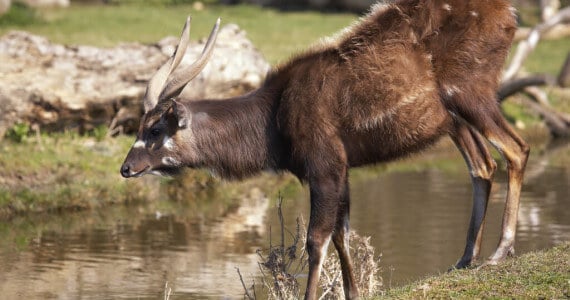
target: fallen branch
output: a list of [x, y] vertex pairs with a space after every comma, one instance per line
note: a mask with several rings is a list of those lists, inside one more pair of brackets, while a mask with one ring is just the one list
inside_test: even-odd
[[497, 94], [499, 101], [503, 101], [510, 96], [515, 94], [528, 87], [535, 86], [551, 85], [555, 84], [555, 79], [551, 75], [545, 74], [539, 74], [535, 75], [532, 75], [520, 78], [516, 78], [508, 80], [502, 83]]
[[[549, 130], [552, 137], [557, 138], [566, 137], [570, 137], [570, 117], [558, 112], [551, 109], [537, 102], [529, 100], [528, 98], [522, 98], [521, 100], [523, 104], [530, 108], [537, 113], [538, 113], [541, 118], [543, 118]], [[535, 96], [532, 94], [526, 94], [529, 98], [534, 99]]]
[[557, 78], [547, 74], [538, 74], [517, 78], [515, 77], [522, 65], [524, 61], [536, 46], [541, 37], [541, 35], [549, 30], [555, 25], [561, 22], [570, 22], [570, 7], [564, 9], [546, 22], [535, 27], [529, 36], [528, 39], [520, 43], [516, 53], [510, 65], [505, 72], [503, 77], [503, 81], [497, 93], [497, 97], [501, 103], [510, 96], [519, 92], [523, 93], [533, 100], [525, 99], [522, 100], [525, 105], [539, 115], [545, 122], [550, 132], [551, 136], [555, 138], [564, 137], [570, 137], [570, 116], [556, 111], [550, 106], [547, 94], [542, 90], [537, 87], [546, 85], [551, 86], [558, 85], [562, 87], [570, 85], [570, 52]]
[[[255, 300], [256, 298], [257, 297], [253, 296], [249, 293], [249, 289], [246, 286], [241, 273], [239, 269], [239, 268], [236, 267], [237, 272], [239, 276], [240, 280], [245, 292], [245, 297], [250, 300]], [[255, 290], [253, 287], [252, 289], [255, 291]]]
[[[297, 218], [296, 232], [294, 234], [285, 228], [282, 211], [282, 199], [280, 195], [277, 208], [281, 229], [281, 242], [274, 246], [270, 239], [270, 248], [256, 251], [260, 260], [258, 264], [261, 276], [261, 286], [267, 294], [262, 295], [262, 299], [277, 299], [282, 300], [297, 299], [301, 297], [298, 279], [305, 272], [308, 261], [308, 256], [305, 250], [298, 244], [306, 244], [306, 236], [305, 225], [302, 218]], [[349, 240], [349, 244], [354, 260], [354, 269], [357, 281], [356, 283], [363, 297], [369, 297], [380, 294], [383, 284], [382, 278], [378, 276], [380, 257], [374, 254], [375, 249], [369, 244], [370, 238], [361, 237], [351, 230]], [[342, 273], [337, 252], [328, 254], [322, 266], [322, 271], [319, 284], [323, 292], [320, 299], [341, 299], [343, 294], [342, 281]], [[253, 286], [248, 289], [238, 268], [236, 268], [242, 285], [245, 291], [244, 298], [251, 300], [257, 299], [255, 281]], [[287, 233], [291, 234], [292, 240], [287, 247], [284, 240]]]
[[562, 23], [570, 23], [570, 7], [566, 7], [560, 11], [551, 18], [544, 22], [534, 27], [526, 40], [520, 42], [509, 66], [503, 74], [503, 81], [507, 81], [514, 78], [521, 68], [523, 63], [531, 52], [535, 49], [542, 36], [556, 25]]
[[561, 87], [570, 87], [570, 52], [569, 52], [564, 63], [562, 68], [558, 76], [557, 80], [557, 84]]
[[[570, 37], [570, 25], [564, 24], [557, 24], [551, 28], [548, 32], [546, 32], [541, 36], [541, 40], [556, 40]], [[526, 27], [519, 27], [517, 30], [513, 39], [514, 42], [519, 42], [527, 39], [532, 31], [532, 28]]]
[[527, 87], [524, 89], [524, 93], [528, 95], [532, 95], [532, 98], [538, 103], [546, 107], [551, 108], [547, 93], [542, 89], [536, 86], [529, 86], [531, 87]]

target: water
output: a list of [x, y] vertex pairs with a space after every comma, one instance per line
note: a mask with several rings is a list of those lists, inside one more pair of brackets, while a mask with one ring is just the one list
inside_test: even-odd
[[[228, 205], [211, 198], [199, 205], [186, 205], [178, 203], [156, 203], [144, 206], [112, 207], [105, 210], [17, 219], [0, 224], [0, 299], [157, 299], [162, 297], [166, 282], [174, 291], [170, 299], [200, 299], [241, 298], [243, 290], [236, 270], [238, 266], [248, 285], [259, 270], [256, 249], [267, 247], [270, 225], [273, 242], [277, 239], [278, 222], [274, 199], [267, 199], [255, 191], [237, 204]], [[462, 254], [470, 211], [471, 186], [463, 162], [455, 153], [444, 166], [423, 168], [419, 171], [409, 168], [383, 173], [371, 172], [354, 176], [351, 183], [352, 204], [351, 225], [360, 235], [372, 237], [371, 243], [382, 256], [381, 264], [385, 286], [396, 286], [430, 274], [446, 271]], [[518, 254], [550, 247], [570, 239], [570, 146], [563, 145], [552, 149], [536, 147], [529, 163], [521, 200], [516, 248]], [[488, 211], [483, 251], [483, 256], [490, 255], [498, 240], [506, 185], [504, 171], [496, 175]], [[306, 190], [286, 198], [283, 207], [287, 226], [293, 230], [297, 215], [307, 216], [309, 209]]]

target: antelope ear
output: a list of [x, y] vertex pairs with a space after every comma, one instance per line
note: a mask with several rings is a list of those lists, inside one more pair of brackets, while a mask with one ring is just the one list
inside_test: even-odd
[[185, 106], [185, 105], [181, 103], [174, 100], [172, 100], [173, 104], [172, 106], [175, 117], [176, 116], [178, 123], [178, 127], [181, 128], [186, 128], [189, 124], [189, 118], [190, 116], [188, 110]]

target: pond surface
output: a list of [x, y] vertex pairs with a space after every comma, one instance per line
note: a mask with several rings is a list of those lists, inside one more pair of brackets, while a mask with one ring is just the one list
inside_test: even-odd
[[[237, 204], [223, 205], [212, 199], [201, 205], [170, 203], [167, 209], [156, 203], [143, 206], [111, 207], [104, 210], [17, 219], [0, 224], [0, 299], [162, 299], [166, 282], [174, 293], [169, 299], [242, 299], [243, 291], [236, 269], [240, 270], [247, 284], [259, 273], [257, 249], [269, 247], [269, 227], [274, 242], [279, 222], [276, 211], [276, 200], [263, 197], [256, 188]], [[465, 167], [457, 154], [446, 160], [444, 167], [398, 168], [389, 172], [361, 172], [352, 177], [352, 228], [362, 236], [371, 236], [371, 243], [382, 256], [381, 267], [385, 287], [400, 285], [427, 275], [446, 271], [462, 255], [471, 205], [471, 187]], [[518, 254], [550, 247], [570, 239], [570, 146], [564, 145], [551, 148], [544, 146], [534, 151], [528, 166], [521, 200], [516, 248]], [[482, 257], [490, 255], [498, 240], [506, 186], [504, 171], [497, 174], [489, 206]], [[295, 219], [301, 215], [307, 220], [309, 208], [306, 189], [284, 200], [283, 213], [288, 228], [295, 229]]]

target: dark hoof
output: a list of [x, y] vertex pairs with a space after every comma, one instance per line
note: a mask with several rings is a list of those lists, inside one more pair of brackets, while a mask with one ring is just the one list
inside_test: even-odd
[[447, 270], [449, 272], [460, 269], [464, 269], [472, 267], [472, 261], [467, 259], [460, 259], [454, 266]]

